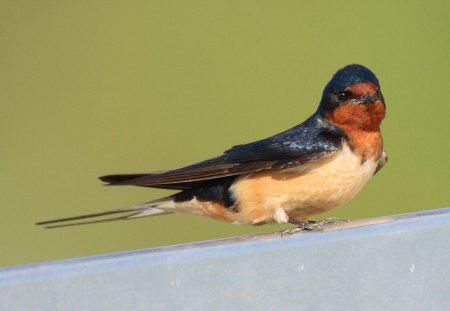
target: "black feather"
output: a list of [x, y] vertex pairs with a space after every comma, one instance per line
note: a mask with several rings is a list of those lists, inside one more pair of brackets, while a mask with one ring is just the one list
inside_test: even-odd
[[343, 134], [326, 120], [318, 111], [303, 123], [288, 130], [263, 140], [247, 144], [235, 146], [220, 156], [188, 166], [172, 170], [143, 174], [108, 175], [99, 178], [111, 185], [131, 185], [169, 189], [184, 190], [190, 189], [200, 185], [205, 181], [251, 173], [274, 168], [285, 168], [303, 164], [329, 155], [338, 150], [342, 143]]

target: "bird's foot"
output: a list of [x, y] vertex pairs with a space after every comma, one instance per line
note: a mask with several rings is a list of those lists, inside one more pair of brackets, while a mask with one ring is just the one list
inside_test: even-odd
[[298, 227], [288, 229], [281, 232], [281, 236], [287, 235], [291, 235], [305, 230], [308, 231], [323, 231], [324, 227], [324, 226], [340, 222], [347, 222], [350, 220], [346, 219], [342, 219], [337, 217], [328, 217], [324, 219], [319, 221], [303, 221], [289, 218], [288, 223], [296, 225]]
[[304, 230], [313, 231], [318, 230], [318, 226], [315, 226], [316, 222], [314, 221], [303, 221], [295, 219], [289, 218], [288, 223], [296, 225], [296, 227], [281, 231], [281, 238], [285, 235], [291, 235], [299, 232]]
[[348, 219], [344, 219], [337, 217], [328, 217], [326, 218], [315, 222], [315, 224], [316, 224], [322, 228], [321, 230], [323, 230], [323, 225], [324, 226], [331, 224], [339, 223], [343, 222], [347, 222], [349, 221]]

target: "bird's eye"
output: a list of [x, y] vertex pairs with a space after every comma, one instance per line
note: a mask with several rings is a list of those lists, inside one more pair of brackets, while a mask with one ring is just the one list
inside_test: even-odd
[[351, 92], [347, 91], [338, 91], [336, 94], [337, 98], [342, 101], [349, 99], [351, 95]]

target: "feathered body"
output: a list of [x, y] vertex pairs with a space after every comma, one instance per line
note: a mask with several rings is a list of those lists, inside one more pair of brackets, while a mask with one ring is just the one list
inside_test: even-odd
[[371, 71], [360, 65], [350, 65], [338, 71], [324, 89], [321, 102], [317, 111], [304, 122], [288, 130], [263, 140], [233, 147], [220, 156], [178, 169], [145, 174], [110, 175], [101, 177], [102, 181], [112, 185], [130, 185], [181, 190], [177, 194], [140, 205], [122, 209], [43, 222], [38, 224], [62, 226], [69, 221], [119, 213], [129, 213], [112, 219], [127, 219], [171, 213], [183, 213], [203, 216], [232, 223], [249, 224], [282, 223], [304, 221], [310, 216], [324, 212], [344, 204], [355, 196], [379, 169], [383, 167], [387, 159], [384, 151], [380, 125], [385, 115], [385, 104], [377, 78]]

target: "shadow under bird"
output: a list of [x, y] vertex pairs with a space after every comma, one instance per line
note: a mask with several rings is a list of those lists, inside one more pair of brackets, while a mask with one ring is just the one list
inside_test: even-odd
[[[292, 223], [307, 228], [309, 217], [337, 207], [352, 199], [384, 165], [388, 159], [384, 151], [380, 125], [385, 115], [385, 104], [378, 80], [372, 71], [361, 65], [352, 64], [337, 71], [325, 88], [317, 111], [304, 122], [292, 128], [263, 140], [235, 146], [214, 158], [184, 167], [171, 170], [140, 174], [106, 175], [99, 179], [110, 185], [127, 185], [180, 190], [175, 194], [139, 205], [120, 209], [36, 223], [51, 228], [79, 224], [130, 219], [174, 213], [181, 213], [203, 216], [222, 221], [238, 224]], [[119, 214], [110, 219], [94, 219], [98, 216]]]

